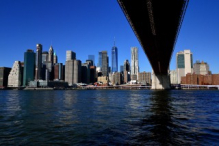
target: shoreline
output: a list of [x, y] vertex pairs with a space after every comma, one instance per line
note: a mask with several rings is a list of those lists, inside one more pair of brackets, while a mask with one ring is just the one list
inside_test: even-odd
[[[142, 86], [143, 87], [126, 87], [128, 86], [123, 87], [105, 86], [102, 87], [100, 86], [96, 87], [85, 87], [69, 88], [50, 88], [52, 87], [44, 88], [30, 88], [20, 87], [0, 88], [0, 90], [21, 90], [32, 91], [36, 90], [41, 91], [39, 90], [43, 91], [42, 90], [46, 91], [51, 90], [49, 91], [56, 90], [154, 90], [152, 89], [151, 88]], [[219, 90], [216, 88], [185, 88], [177, 89], [173, 88], [168, 90]], [[159, 91], [161, 90], [156, 90]]]

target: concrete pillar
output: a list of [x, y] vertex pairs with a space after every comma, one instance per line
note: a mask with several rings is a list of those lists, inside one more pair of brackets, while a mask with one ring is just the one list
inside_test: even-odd
[[158, 74], [152, 73], [152, 85], [151, 89], [156, 90], [162, 90], [169, 89], [171, 88], [170, 83], [170, 78], [169, 74]]

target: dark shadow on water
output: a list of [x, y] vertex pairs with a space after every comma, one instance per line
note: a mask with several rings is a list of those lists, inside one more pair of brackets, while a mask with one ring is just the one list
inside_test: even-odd
[[187, 140], [185, 138], [188, 133], [181, 129], [181, 125], [179, 125], [174, 122], [174, 118], [173, 115], [175, 110], [178, 110], [173, 108], [172, 103], [173, 98], [171, 96], [171, 91], [152, 91], [149, 99], [151, 103], [150, 102], [150, 107], [146, 109], [145, 114], [145, 116], [140, 123], [137, 123], [141, 125], [134, 125], [136, 126], [140, 126], [143, 132], [133, 138], [138, 143], [150, 145], [173, 145], [196, 144], [191, 141]]

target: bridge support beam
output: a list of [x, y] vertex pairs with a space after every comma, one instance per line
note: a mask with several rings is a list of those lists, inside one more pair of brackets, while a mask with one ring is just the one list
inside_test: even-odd
[[170, 78], [169, 74], [156, 74], [152, 72], [152, 85], [151, 89], [156, 90], [162, 90], [171, 89], [170, 82]]

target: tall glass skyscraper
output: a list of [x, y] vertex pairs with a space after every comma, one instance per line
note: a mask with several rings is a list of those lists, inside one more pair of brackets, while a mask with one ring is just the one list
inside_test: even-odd
[[112, 72], [118, 72], [118, 50], [116, 46], [112, 47]]
[[34, 72], [35, 58], [35, 54], [33, 50], [27, 50], [24, 54], [24, 63], [23, 78], [23, 86], [27, 86], [29, 82], [34, 80]]
[[99, 52], [98, 61], [98, 67], [101, 67], [102, 69], [102, 52]]
[[88, 55], [88, 60], [92, 60], [93, 62], [93, 66], [95, 66], [95, 56], [93, 55]]

